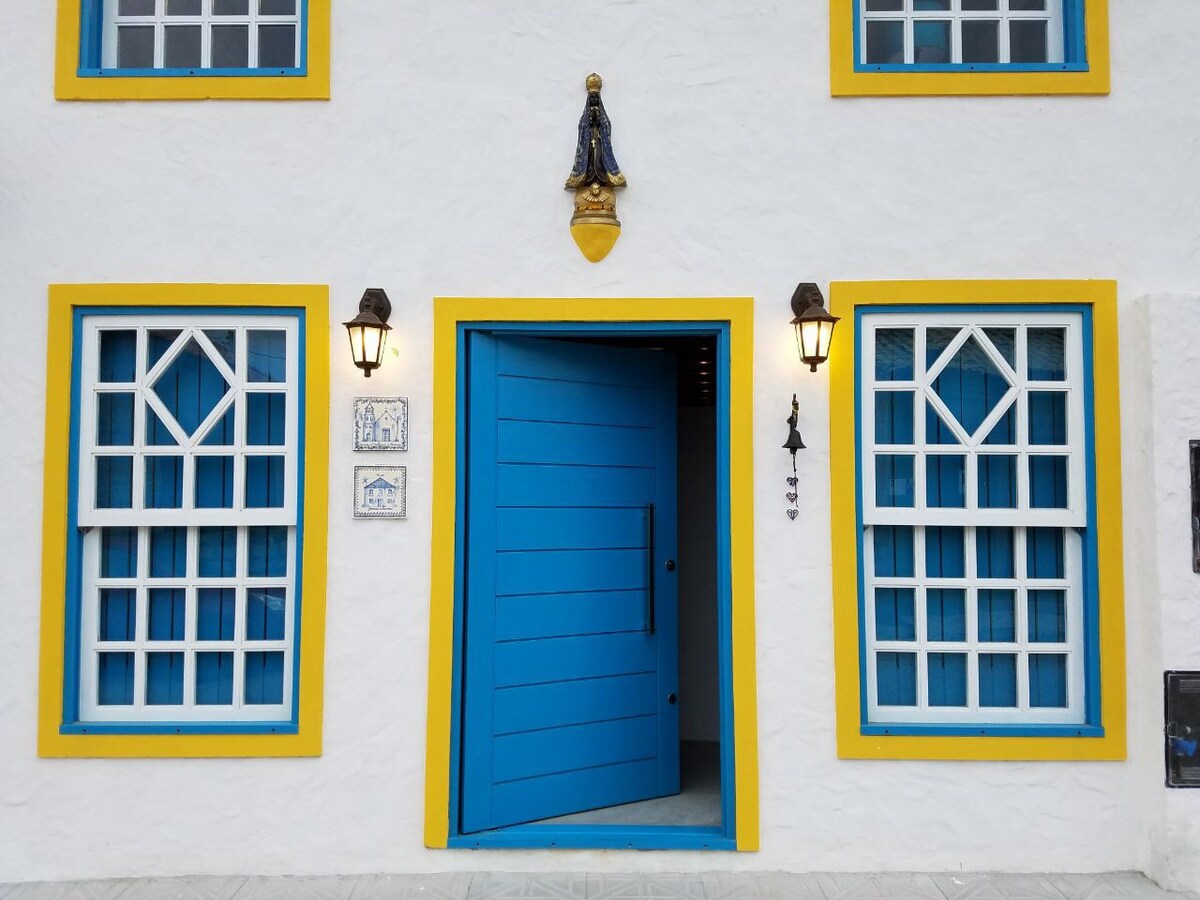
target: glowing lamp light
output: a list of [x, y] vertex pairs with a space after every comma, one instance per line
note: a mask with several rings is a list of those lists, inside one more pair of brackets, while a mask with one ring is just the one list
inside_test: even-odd
[[344, 324], [348, 331], [353, 361], [356, 366], [363, 370], [365, 377], [370, 377], [372, 371], [380, 366], [386, 345], [387, 333], [391, 328], [386, 324], [391, 312], [391, 304], [383, 289], [367, 289], [360, 302], [357, 317]]
[[825, 301], [819, 287], [813, 283], [800, 283], [791, 300], [791, 306], [794, 316], [791, 323], [794, 327], [798, 352], [802, 363], [809, 365], [812, 372], [816, 371], [818, 366], [828, 359], [834, 326], [840, 319], [829, 314], [824, 305]]

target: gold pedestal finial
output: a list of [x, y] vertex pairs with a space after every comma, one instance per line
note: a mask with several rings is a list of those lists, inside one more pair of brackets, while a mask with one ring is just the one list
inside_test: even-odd
[[571, 229], [573, 238], [586, 258], [593, 262], [601, 261], [612, 249], [620, 233], [620, 223], [616, 216], [616, 188], [626, 186], [626, 180], [615, 159], [611, 143], [611, 126], [600, 96], [603, 85], [600, 75], [592, 73], [584, 80], [588, 96], [578, 128], [578, 140], [574, 166], [564, 186], [576, 192]]

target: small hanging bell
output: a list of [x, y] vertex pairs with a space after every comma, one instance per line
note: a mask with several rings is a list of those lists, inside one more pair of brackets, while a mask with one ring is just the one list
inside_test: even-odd
[[792, 410], [790, 415], [787, 420], [789, 431], [786, 441], [782, 448], [790, 450], [794, 460], [794, 458], [798, 449], [807, 449], [797, 428], [799, 404], [795, 393], [792, 402]]

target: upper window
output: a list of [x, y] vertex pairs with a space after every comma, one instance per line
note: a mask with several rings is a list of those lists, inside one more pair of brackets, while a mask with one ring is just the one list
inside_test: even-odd
[[[304, 665], [319, 666], [319, 649], [300, 645], [305, 604], [321, 605], [321, 578], [313, 578], [315, 551], [305, 546], [306, 438], [312, 406], [306, 397], [305, 310], [282, 308], [162, 308], [78, 307], [73, 311], [74, 358], [69, 415], [67, 518], [52, 545], [65, 540], [65, 645], [60, 735], [298, 734]], [[47, 492], [56, 477], [47, 463]]]
[[[834, 458], [853, 457], [854, 482], [844, 513], [835, 513], [839, 630], [854, 620], [855, 690], [838, 717], [854, 716], [857, 737], [906, 739], [921, 737], [931, 749], [943, 738], [1103, 740], [1119, 722], [1120, 682], [1102, 676], [1120, 672], [1119, 650], [1101, 636], [1120, 622], [1119, 562], [1101, 558], [1101, 546], [1112, 548], [1114, 471], [1112, 433], [1097, 437], [1096, 409], [1116, 415], [1107, 380], [1097, 389], [1093, 309], [1086, 302], [996, 303], [997, 290], [976, 290], [993, 301], [969, 305], [970, 283], [931, 283], [927, 302], [865, 303], [837, 311], [854, 319], [856, 353], [847, 401], [855, 411], [850, 430], [835, 433]], [[896, 298], [919, 296], [920, 284], [897, 286]], [[849, 688], [850, 670], [839, 666], [839, 696]], [[847, 490], [835, 467], [835, 498]], [[864, 293], [877, 297], [887, 283], [874, 283]], [[1063, 750], [1062, 756], [1098, 754]]]
[[1103, 93], [1108, 91], [1106, 0], [990, 0], [849, 0], [846, 20], [833, 20], [832, 84], [834, 94], [904, 94]]
[[324, 98], [328, 96], [328, 28], [329, 0], [60, 0], [58, 92], [60, 99], [89, 98], [106, 99], [229, 97], [234, 98]]

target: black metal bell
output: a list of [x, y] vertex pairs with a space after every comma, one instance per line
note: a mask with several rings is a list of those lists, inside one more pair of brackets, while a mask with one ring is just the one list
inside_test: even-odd
[[790, 450], [794, 457], [798, 449], [807, 449], [797, 428], [798, 420], [798, 404], [797, 395], [794, 393], [792, 403], [792, 411], [787, 420], [789, 428], [788, 438], [782, 448]]

